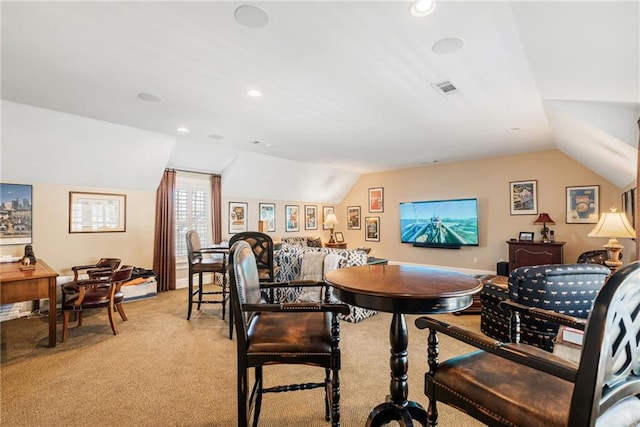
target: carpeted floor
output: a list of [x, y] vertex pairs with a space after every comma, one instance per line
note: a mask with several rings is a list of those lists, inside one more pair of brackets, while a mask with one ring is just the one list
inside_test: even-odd
[[[119, 335], [112, 336], [105, 310], [87, 313], [82, 327], [70, 329], [67, 343], [58, 342], [57, 348], [47, 348], [47, 317], [23, 318], [1, 323], [2, 338], [0, 422], [2, 426], [232, 426], [236, 425], [236, 374], [235, 341], [228, 340], [228, 323], [221, 320], [220, 305], [209, 305], [193, 315], [191, 321], [186, 320], [187, 292], [183, 289], [159, 294], [156, 298], [124, 304], [129, 321], [122, 323], [118, 317]], [[372, 408], [384, 400], [389, 391], [389, 334], [390, 314], [381, 313], [357, 324], [342, 322], [341, 346], [343, 361], [341, 373], [341, 403], [342, 427], [363, 426]], [[323, 417], [322, 390], [314, 390], [264, 395], [260, 426], [328, 426]], [[417, 316], [407, 316], [409, 335], [409, 398], [427, 406], [427, 400], [423, 393], [423, 377], [426, 370], [426, 331], [417, 330], [413, 322]], [[286, 382], [322, 378], [323, 370], [309, 367], [274, 366], [265, 368], [266, 386]], [[471, 427], [483, 425], [456, 410], [440, 404], [440, 426]], [[467, 346], [443, 336], [440, 342], [441, 360], [471, 349]], [[442, 320], [479, 330], [479, 315], [439, 315]], [[58, 323], [58, 340], [62, 334]]]

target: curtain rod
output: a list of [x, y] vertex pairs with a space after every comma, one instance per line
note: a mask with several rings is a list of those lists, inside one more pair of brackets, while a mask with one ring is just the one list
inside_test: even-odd
[[190, 173], [197, 174], [201, 174], [215, 176], [221, 176], [221, 174], [212, 173], [208, 172], [204, 172], [200, 171], [190, 170], [175, 168], [168, 168], [165, 170], [168, 170], [178, 172]]

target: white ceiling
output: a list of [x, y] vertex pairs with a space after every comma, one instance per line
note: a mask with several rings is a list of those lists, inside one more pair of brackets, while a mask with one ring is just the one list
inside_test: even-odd
[[[438, 161], [445, 162], [548, 149], [556, 147], [622, 188], [635, 178], [634, 152], [638, 140], [636, 121], [640, 111], [640, 1], [440, 1], [434, 14], [420, 19], [408, 14], [409, 2], [395, 1], [294, 1], [253, 3], [268, 12], [271, 22], [261, 29], [246, 28], [234, 20], [234, 10], [245, 2], [147, 1], [143, 2], [2, 2], [2, 99], [176, 136], [169, 166], [221, 172], [239, 153], [250, 152], [342, 170], [354, 174], [409, 167]], [[461, 37], [466, 44], [460, 51], [446, 55], [432, 53], [433, 44], [446, 37]], [[441, 95], [431, 85], [450, 78], [460, 89], [452, 95]], [[162, 103], [143, 102], [136, 97], [141, 91], [162, 97]], [[265, 96], [256, 99], [245, 96], [247, 88], [261, 88]], [[607, 161], [602, 158], [603, 145], [618, 155]], [[187, 136], [175, 132], [180, 125], [191, 129]], [[212, 134], [223, 135], [223, 139], [208, 138]], [[505, 132], [509, 128], [519, 128], [520, 132]]]

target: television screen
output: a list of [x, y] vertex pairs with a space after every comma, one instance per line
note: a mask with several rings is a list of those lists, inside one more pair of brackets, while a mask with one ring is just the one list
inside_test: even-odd
[[401, 243], [411, 243], [416, 246], [441, 247], [478, 246], [478, 213], [477, 198], [464, 199], [411, 202], [400, 202]]

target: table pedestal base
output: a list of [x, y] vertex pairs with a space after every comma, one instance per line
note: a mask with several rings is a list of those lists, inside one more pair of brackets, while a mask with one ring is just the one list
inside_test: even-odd
[[405, 315], [401, 313], [394, 313], [390, 328], [390, 343], [391, 349], [390, 364], [391, 370], [390, 393], [386, 402], [379, 405], [370, 413], [366, 425], [368, 427], [380, 426], [391, 421], [398, 421], [402, 427], [412, 427], [414, 419], [423, 425], [427, 426], [427, 415], [425, 409], [416, 402], [407, 400], [408, 394], [407, 372], [408, 368], [408, 355], [407, 351], [408, 337]]

